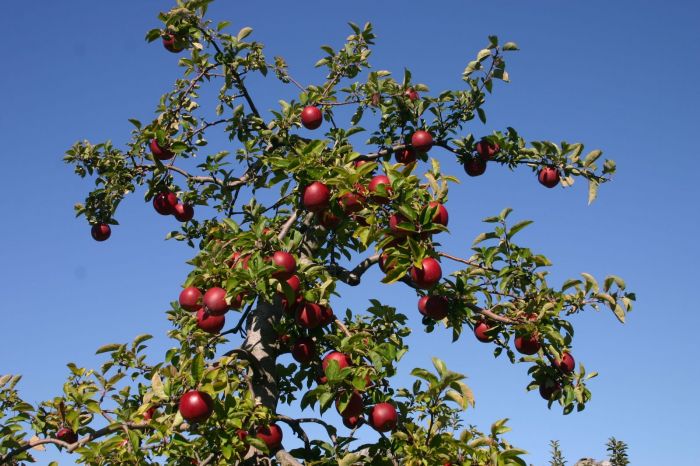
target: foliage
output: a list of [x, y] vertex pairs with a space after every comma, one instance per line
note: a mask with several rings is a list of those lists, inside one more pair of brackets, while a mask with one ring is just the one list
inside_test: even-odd
[[614, 437], [610, 437], [606, 445], [610, 460], [611, 466], [625, 466], [629, 464], [627, 452], [628, 447], [626, 443], [623, 441], [616, 440]]

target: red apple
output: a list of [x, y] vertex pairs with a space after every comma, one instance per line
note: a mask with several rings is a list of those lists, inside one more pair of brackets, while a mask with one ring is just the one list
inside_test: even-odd
[[[392, 191], [391, 185], [390, 181], [388, 177], [384, 175], [377, 175], [373, 177], [368, 186], [368, 190], [371, 194], [373, 199], [379, 203], [384, 203], [388, 202], [390, 196]], [[378, 193], [380, 184], [384, 186], [384, 192], [387, 194]]]
[[150, 140], [149, 145], [151, 151], [154, 157], [161, 161], [171, 159], [174, 155], [174, 153], [168, 149], [164, 147], [160, 146], [157, 139], [154, 138]]
[[358, 391], [354, 390], [349, 399], [344, 410], [340, 411], [340, 396], [337, 397], [335, 402], [336, 408], [341, 416], [344, 418], [355, 417], [359, 417], [362, 413], [364, 405], [362, 397]]
[[407, 223], [408, 221], [402, 214], [398, 213], [393, 213], [389, 218], [389, 227], [393, 235], [397, 237], [405, 237], [411, 233], [411, 232], [399, 226], [402, 223]]
[[188, 311], [193, 312], [197, 311], [201, 307], [200, 300], [202, 298], [202, 294], [200, 290], [195, 287], [191, 286], [182, 290], [179, 296], [179, 303], [182, 308]]
[[363, 208], [363, 204], [365, 200], [364, 196], [360, 194], [352, 192], [349, 192], [342, 195], [339, 199], [339, 204], [345, 213], [355, 213], [361, 211]]
[[300, 279], [297, 275], [292, 275], [288, 280], [287, 278], [286, 283], [289, 285], [293, 292], [295, 296], [297, 295], [300, 289], [301, 285]]
[[343, 417], [342, 421], [345, 426], [349, 429], [355, 429], [359, 423], [361, 418], [358, 416], [353, 416], [351, 417]]
[[93, 239], [99, 242], [105, 241], [110, 237], [111, 233], [111, 229], [109, 225], [105, 223], [99, 223], [92, 226], [91, 231], [91, 235]]
[[298, 309], [301, 307], [304, 302], [303, 296], [297, 296], [295, 300], [289, 303], [286, 297], [282, 297], [281, 301], [281, 305], [287, 315], [291, 317], [295, 317]]
[[417, 91], [416, 92], [413, 88], [409, 88], [405, 90], [404, 94], [409, 100], [414, 101], [418, 99], [419, 95]]
[[225, 315], [213, 315], [205, 311], [203, 307], [197, 311], [197, 326], [202, 330], [208, 333], [213, 334], [219, 333], [225, 325]]
[[544, 186], [548, 188], [553, 188], [559, 183], [560, 177], [559, 171], [554, 167], [549, 166], [541, 168], [538, 174], [538, 181]]
[[249, 268], [248, 264], [251, 257], [248, 255], [242, 256], [240, 252], [234, 252], [231, 256], [227, 263], [231, 269], [235, 267], [240, 266], [245, 270]]
[[229, 305], [226, 300], [226, 295], [227, 293], [225, 289], [218, 287], [212, 287], [206, 291], [203, 297], [203, 303], [209, 313], [216, 316], [225, 314], [229, 309]]
[[474, 177], [482, 175], [486, 169], [486, 160], [479, 157], [472, 157], [465, 162], [464, 167], [465, 171], [469, 176]]
[[389, 257], [388, 253], [382, 253], [379, 258], [378, 263], [380, 268], [385, 274], [390, 272], [395, 266], [392, 262], [386, 262], [389, 261]]
[[322, 368], [325, 374], [330, 361], [335, 361], [338, 363], [339, 369], [342, 369], [350, 366], [351, 362], [348, 356], [340, 352], [334, 351], [327, 354], [323, 359], [322, 364]]
[[418, 152], [423, 153], [429, 151], [433, 144], [433, 140], [432, 136], [429, 132], [422, 130], [417, 130], [411, 137], [411, 144], [414, 149]]
[[324, 211], [317, 213], [317, 220], [325, 229], [329, 230], [333, 230], [337, 228], [341, 222], [341, 219], [337, 216], [330, 210], [324, 210]]
[[433, 222], [441, 225], [447, 227], [449, 219], [449, 215], [447, 210], [444, 205], [436, 201], [432, 201], [429, 203], [429, 207], [433, 208], [437, 207], [437, 210], [433, 216], [432, 221]]
[[420, 298], [418, 302], [418, 309], [421, 314], [429, 317], [435, 320], [442, 320], [447, 316], [449, 309], [449, 300], [443, 296], [434, 296], [428, 295]]
[[305, 128], [313, 130], [318, 128], [322, 123], [323, 118], [321, 110], [317, 107], [313, 106], [306, 106], [301, 113], [301, 120], [302, 124]]
[[539, 385], [539, 392], [542, 398], [546, 400], [550, 400], [553, 394], [562, 388], [556, 380], [548, 379]]
[[568, 374], [574, 371], [575, 365], [575, 360], [573, 356], [567, 352], [563, 352], [561, 360], [557, 359], [555, 360], [555, 364], [563, 373]]
[[268, 449], [272, 451], [277, 449], [281, 447], [282, 437], [283, 439], [283, 433], [281, 429], [277, 424], [273, 423], [268, 426], [261, 426], [256, 429], [256, 437], [260, 439], [267, 445]]
[[414, 150], [410, 148], [405, 148], [397, 151], [395, 153], [396, 162], [403, 164], [408, 164], [416, 161], [416, 154]]
[[385, 403], [378, 403], [371, 408], [369, 416], [369, 424], [376, 430], [380, 432], [387, 432], [395, 429], [398, 422], [398, 414], [394, 406], [389, 403], [383, 402]]
[[55, 433], [56, 439], [61, 440], [69, 444], [73, 444], [78, 441], [78, 437], [76, 433], [70, 428], [66, 427], [62, 427]]
[[319, 305], [320, 309], [320, 326], [325, 326], [329, 324], [335, 320], [335, 316], [333, 311], [330, 306]]
[[178, 202], [177, 196], [173, 193], [169, 191], [165, 191], [155, 195], [152, 202], [154, 208], [159, 214], [164, 215], [170, 215], [174, 213], [174, 209]]
[[521, 335], [515, 338], [515, 344], [516, 350], [522, 354], [528, 355], [532, 355], [537, 353], [541, 346], [537, 335], [535, 333], [530, 335]]
[[211, 397], [208, 393], [197, 390], [191, 390], [182, 395], [179, 402], [179, 411], [184, 419], [191, 423], [195, 423], [204, 421], [210, 417], [213, 411], [213, 401]]
[[314, 212], [319, 212], [326, 209], [328, 207], [331, 195], [327, 186], [323, 183], [316, 181], [303, 188], [302, 199], [302, 204], [307, 211]]
[[188, 222], [192, 219], [194, 215], [194, 211], [192, 205], [184, 203], [178, 203], [174, 208], [174, 215], [177, 220], [181, 222]]
[[290, 279], [296, 270], [296, 262], [293, 256], [289, 252], [283, 251], [276, 251], [272, 257], [272, 263], [280, 269], [272, 274], [272, 276], [280, 281]]
[[305, 328], [313, 329], [319, 327], [320, 325], [324, 325], [325, 317], [325, 312], [324, 307], [316, 303], [306, 303], [302, 306], [297, 306], [295, 319], [297, 324]]
[[487, 333], [492, 329], [486, 322], [482, 321], [474, 326], [474, 333], [477, 339], [481, 342], [487, 343], [493, 341], [494, 337], [493, 337]]
[[302, 364], [309, 364], [314, 358], [316, 354], [316, 346], [314, 341], [311, 338], [303, 337], [298, 339], [297, 339], [293, 346], [291, 351], [293, 358], [297, 361]]
[[145, 420], [151, 420], [155, 414], [156, 412], [156, 408], [157, 407], [153, 406], [151, 407], [143, 413], [143, 416]]
[[183, 49], [182, 45], [177, 42], [175, 35], [167, 33], [162, 36], [162, 43], [165, 49], [173, 53], [180, 53]]
[[421, 289], [427, 289], [431, 288], [439, 282], [442, 277], [442, 272], [441, 267], [438, 261], [431, 257], [423, 258], [421, 269], [413, 265], [410, 270], [410, 275], [411, 279], [416, 286]]
[[476, 152], [482, 159], [487, 160], [492, 159], [495, 154], [500, 150], [500, 146], [496, 143], [493, 143], [488, 140], [484, 138], [480, 141], [476, 143], [475, 148]]

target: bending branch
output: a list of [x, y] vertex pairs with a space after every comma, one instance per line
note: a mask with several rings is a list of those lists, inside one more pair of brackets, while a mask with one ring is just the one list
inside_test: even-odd
[[327, 268], [331, 275], [345, 283], [351, 286], [356, 286], [360, 284], [362, 275], [373, 265], [378, 262], [380, 256], [377, 254], [371, 256], [358, 264], [354, 269], [348, 270], [338, 265], [334, 264], [328, 265]]

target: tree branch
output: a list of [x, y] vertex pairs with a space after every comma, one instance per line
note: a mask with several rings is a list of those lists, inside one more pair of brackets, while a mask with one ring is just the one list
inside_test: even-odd
[[339, 265], [333, 264], [326, 266], [327, 269], [332, 276], [351, 286], [356, 286], [360, 284], [362, 275], [373, 265], [378, 262], [380, 256], [376, 254], [359, 263], [354, 269], [348, 270]]

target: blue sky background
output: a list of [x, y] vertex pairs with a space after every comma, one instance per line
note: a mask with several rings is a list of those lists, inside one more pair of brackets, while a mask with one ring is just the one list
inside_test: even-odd
[[[265, 43], [268, 57], [284, 55], [294, 76], [306, 84], [320, 81], [322, 74], [311, 66], [321, 56], [320, 45], [338, 46], [348, 33], [346, 21], [373, 22], [379, 38], [371, 60], [375, 68], [392, 70], [399, 78], [405, 65], [435, 92], [461, 86], [460, 73], [492, 33], [517, 42], [523, 51], [509, 56], [510, 85], [498, 84], [487, 106], [488, 124], [474, 123], [465, 131], [483, 134], [512, 125], [528, 139], [581, 141], [619, 162], [615, 182], [602, 187], [597, 203], [587, 207], [584, 183], [567, 190], [542, 188], [530, 171], [509, 172], [493, 165], [482, 178], [468, 179], [449, 193], [451, 237], [442, 238], [446, 251], [466, 256], [472, 240], [482, 229], [479, 220], [510, 205], [514, 218], [536, 220], [519, 241], [552, 258], [554, 285], [581, 272], [621, 275], [640, 298], [626, 326], [620, 326], [608, 311], [577, 316], [574, 349], [577, 360], [602, 374], [590, 384], [594, 398], [584, 412], [564, 417], [557, 408], [550, 412], [536, 393], [525, 393], [526, 367], [491, 357], [491, 348], [468, 337], [452, 345], [445, 330], [426, 335], [420, 326], [413, 294], [401, 285], [381, 286], [377, 270], [367, 274], [365, 287], [334, 303], [334, 307], [359, 309], [374, 295], [413, 316], [412, 352], [402, 362], [403, 375], [415, 366], [430, 367], [430, 356], [441, 356], [451, 369], [467, 374], [477, 400], [476, 409], [467, 412], [464, 419], [485, 429], [496, 419], [511, 417], [509, 440], [529, 451], [528, 461], [536, 465], [547, 464], [549, 439], [558, 439], [570, 464], [582, 456], [605, 457], [604, 443], [611, 434], [628, 442], [633, 465], [695, 464], [700, 456], [697, 439], [698, 332], [697, 279], [700, 189], [696, 183], [700, 56], [699, 6], [688, 1], [485, 2], [355, 2], [220, 2], [210, 10], [210, 17], [232, 20], [232, 31], [251, 25], [255, 38]], [[63, 152], [77, 139], [112, 140], [121, 147], [132, 129], [126, 118], [151, 119], [158, 98], [178, 75], [177, 57], [143, 41], [146, 30], [157, 26], [156, 13], [170, 7], [169, 1], [73, 2], [5, 2], [0, 14], [5, 46], [2, 56], [0, 130], [3, 176], [0, 186], [0, 212], [4, 212], [0, 236], [2, 337], [0, 341], [0, 373], [23, 373], [22, 392], [33, 402], [57, 395], [67, 372], [66, 362], [95, 367], [102, 360], [93, 351], [104, 343], [128, 341], [144, 331], [155, 336], [150, 354], [159, 358], [169, 346], [164, 309], [176, 298], [192, 251], [179, 243], [163, 241], [164, 235], [178, 224], [159, 215], [136, 194], [123, 203], [110, 241], [94, 243], [84, 219], [74, 219], [72, 205], [83, 199], [91, 184], [78, 178], [61, 161]], [[268, 87], [271, 80], [250, 83], [262, 109], [274, 108], [278, 98], [295, 99], [295, 88]], [[447, 171], [463, 175], [448, 153], [432, 151]], [[71, 458], [50, 452], [40, 457], [40, 465], [59, 457], [61, 464], [73, 464]]]

